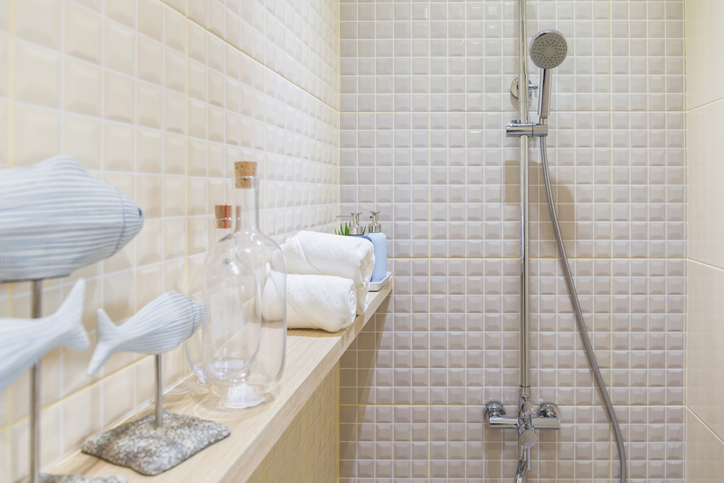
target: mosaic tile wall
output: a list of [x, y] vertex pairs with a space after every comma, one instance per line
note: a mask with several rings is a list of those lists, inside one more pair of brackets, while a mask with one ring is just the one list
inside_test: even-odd
[[[514, 435], [486, 429], [482, 422], [482, 406], [493, 399], [515, 404], [518, 384], [519, 274], [518, 141], [504, 138], [503, 125], [516, 117], [508, 90], [517, 70], [517, 2], [510, 0], [375, 2], [363, 0], [341, 0], [341, 212], [381, 210], [396, 287], [385, 313], [377, 315], [342, 359], [340, 481], [347, 483], [402, 481], [426, 482], [511, 481], [518, 461]], [[529, 36], [544, 28], [557, 28], [569, 38], [569, 58], [555, 71], [549, 155], [558, 214], [596, 354], [616, 406], [627, 443], [630, 482], [683, 482], [686, 236], [684, 0], [528, 0]], [[613, 482], [619, 473], [616, 449], [580, 342], [560, 266], [543, 187], [537, 149], [531, 149], [531, 202], [533, 390], [535, 401], [552, 400], [561, 405], [564, 426], [559, 433], [544, 433], [533, 454], [531, 482]]]
[[274, 448], [270, 451], [248, 482], [252, 483], [299, 483], [304, 482], [337, 483], [339, 473], [339, 364], [337, 364], [316, 389], [305, 406], [301, 409]]
[[[146, 215], [145, 225], [136, 239], [114, 258], [80, 270], [67, 279], [45, 282], [43, 312], [53, 312], [80, 276], [88, 278], [85, 324], [94, 342], [95, 310], [102, 306], [116, 323], [124, 320], [161, 293], [173, 289], [193, 295], [200, 291], [199, 271], [210, 239], [215, 238], [209, 217], [213, 203], [233, 201], [230, 191], [234, 160], [257, 160], [261, 182], [262, 230], [280, 239], [298, 229], [331, 226], [339, 209], [339, 3], [329, 0], [77, 0], [0, 0], [0, 168], [22, 167], [61, 153], [74, 156], [95, 176], [115, 186], [137, 200]], [[152, 398], [153, 359], [117, 354], [93, 378], [85, 375], [92, 348], [82, 353], [59, 348], [43, 359], [42, 466], [47, 466], [76, 449], [87, 436], [107, 428]], [[28, 447], [28, 379], [26, 374], [0, 396], [0, 483], [16, 482], [26, 475]], [[29, 287], [25, 284], [0, 286], [0, 316], [29, 317]], [[167, 386], [187, 372], [181, 348], [165, 356]]]

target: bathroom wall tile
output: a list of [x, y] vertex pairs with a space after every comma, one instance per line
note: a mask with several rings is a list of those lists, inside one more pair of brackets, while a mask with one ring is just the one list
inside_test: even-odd
[[101, 382], [104, 398], [103, 396], [102, 419], [101, 424], [104, 429], [114, 422], [118, 420], [132, 410], [134, 406], [134, 392], [128, 389], [134, 387], [134, 367], [130, 366], [125, 368], [106, 378]]
[[143, 34], [157, 41], [162, 42], [163, 38], [164, 7], [162, 3], [154, 0], [137, 0], [137, 7], [138, 31]]
[[692, 260], [688, 262], [689, 298], [688, 308], [687, 375], [688, 407], [704, 424], [720, 438], [724, 433], [724, 424], [715, 394], [720, 390], [721, 379], [716, 376], [721, 367], [720, 360], [722, 356], [718, 348], [722, 334], [717, 322], [719, 318], [718, 314], [724, 309], [717, 294], [724, 281], [724, 271]]
[[121, 171], [132, 172], [134, 169], [134, 157], [133, 148], [135, 132], [132, 126], [116, 123], [106, 122], [103, 127], [104, 143], [104, 150], [103, 165], [106, 170], [113, 171]]
[[397, 481], [420, 481], [428, 478], [428, 447], [429, 417], [427, 407], [403, 406], [341, 406], [340, 411], [340, 440], [342, 460], [340, 462], [340, 481], [350, 481], [350, 479], [393, 479]]
[[724, 444], [692, 411], [686, 410], [686, 481], [692, 483], [702, 483], [716, 480], [724, 469]]
[[687, 169], [690, 197], [687, 207], [689, 235], [688, 246], [690, 258], [724, 269], [724, 253], [721, 248], [721, 241], [724, 237], [719, 215], [721, 209], [719, 183], [724, 173], [716, 161], [721, 148], [721, 139], [714, 132], [715, 123], [724, 121], [724, 100], [719, 100], [708, 105], [687, 112], [687, 142], [688, 160]]
[[75, 424], [63, 432], [63, 438], [62, 442], [64, 451], [70, 451], [80, 446], [87, 437], [87, 435], [96, 433], [100, 431], [102, 427], [101, 420], [101, 409], [96, 402], [102, 399], [101, 384], [95, 384], [74, 394], [63, 401], [62, 406], [62, 417], [66, 420], [74, 419], [74, 415], [80, 413], [85, 416]]
[[106, 119], [129, 123], [135, 122], [135, 81], [130, 78], [108, 72], [104, 74], [104, 116]]
[[[568, 291], [558, 259], [536, 260], [531, 267], [533, 278], [531, 290], [531, 344], [533, 349], [531, 354], [533, 394], [537, 401], [556, 400], [559, 404], [572, 405], [596, 405], [601, 404], [586, 358], [570, 302]], [[579, 260], [572, 261], [571, 266], [588, 331], [598, 363], [604, 374], [608, 374], [611, 367], [611, 266], [609, 260]], [[512, 363], [517, 369], [517, 363], [511, 353]], [[509, 277], [511, 286], [516, 279]], [[513, 326], [513, 330], [517, 333], [517, 327]], [[513, 391], [513, 400], [517, 397]]]
[[63, 139], [64, 153], [74, 157], [88, 170], [100, 170], [102, 157], [101, 152], [102, 122], [98, 119], [91, 118], [84, 116], [77, 116], [68, 114], [64, 116], [62, 121], [64, 126]]
[[65, 21], [64, 32], [64, 49], [67, 54], [78, 57], [84, 60], [98, 64], [101, 64], [102, 51], [103, 23], [101, 16], [85, 8], [79, 6], [71, 2], [64, 3], [64, 17]]
[[185, 220], [182, 218], [176, 218], [174, 219], [166, 219], [164, 222], [164, 256], [165, 260], [171, 259], [184, 256], [186, 243], [185, 228]]
[[19, 166], [32, 164], [53, 156], [59, 152], [60, 144], [60, 115], [54, 111], [37, 109], [29, 106], [16, 106], [14, 110], [14, 133], [15, 137], [14, 152], [14, 165]]
[[137, 35], [137, 58], [138, 78], [157, 85], [161, 85], [163, 77], [163, 45], [144, 36]]
[[63, 100], [65, 110], [85, 115], [96, 117], [100, 117], [102, 110], [102, 70], [92, 64], [74, 59], [67, 58], [64, 65]]
[[685, 286], [686, 266], [684, 260], [627, 260], [614, 260], [613, 265], [613, 348], [612, 398], [615, 404], [684, 405], [685, 323]]
[[136, 57], [135, 32], [131, 29], [111, 21], [106, 21], [104, 25], [104, 66], [110, 69], [126, 75], [133, 76], [135, 72]]
[[612, 170], [613, 198], [613, 256], [625, 258], [652, 257], [673, 257], [680, 258], [686, 256], [685, 233], [686, 174], [685, 169], [685, 119], [681, 113], [613, 113], [613, 165]]
[[24, 42], [15, 42], [15, 77], [14, 82], [16, 86], [15, 94], [18, 101], [38, 106], [57, 109], [60, 104], [60, 74], [61, 59], [59, 54]]
[[687, 109], [692, 110], [714, 101], [724, 98], [724, 88], [718, 84], [710, 85], [704, 80], [709, 76], [719, 77], [723, 74], [722, 53], [717, 47], [723, 34], [718, 24], [724, 16], [724, 5], [714, 0], [696, 0], [686, 2], [686, 30], [692, 34], [686, 38]]
[[136, 10], [136, 0], [127, 1], [129, 0], [105, 0], [105, 11], [107, 16], [132, 28], [135, 28]]
[[63, 3], [61, 0], [41, 1], [43, 0], [30, 0], [25, 2], [21, 2], [17, 5], [15, 13], [15, 34], [19, 38], [35, 43], [54, 50], [60, 50], [61, 46], [62, 7]]

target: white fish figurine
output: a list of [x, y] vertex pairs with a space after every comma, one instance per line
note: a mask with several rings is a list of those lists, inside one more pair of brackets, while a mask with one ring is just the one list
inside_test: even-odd
[[143, 226], [143, 214], [135, 202], [116, 188], [93, 177], [73, 157], [57, 156], [31, 166], [0, 170], [0, 282], [43, 279], [67, 276], [74, 270], [112, 256], [133, 239]]
[[43, 356], [57, 347], [64, 346], [76, 350], [83, 350], [89, 347], [90, 342], [82, 323], [85, 283], [85, 279], [79, 279], [64, 302], [54, 314], [36, 319], [0, 318], [0, 394], [4, 391], [14, 380], [40, 360]]
[[94, 374], [110, 356], [117, 352], [129, 352], [149, 354], [160, 354], [173, 349], [192, 335], [206, 317], [206, 308], [192, 299], [175, 291], [170, 291], [150, 302], [126, 322], [117, 327], [102, 308], [98, 310], [97, 321], [98, 342], [88, 368], [88, 375]]

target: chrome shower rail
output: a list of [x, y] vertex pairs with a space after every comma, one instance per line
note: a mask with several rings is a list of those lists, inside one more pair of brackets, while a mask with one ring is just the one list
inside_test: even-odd
[[[520, 350], [520, 376], [517, 415], [507, 416], [501, 403], [496, 401], [488, 403], [484, 412], [485, 420], [492, 429], [515, 429], [518, 434], [518, 446], [519, 460], [514, 481], [518, 483], [526, 483], [530, 466], [530, 449], [537, 441], [537, 430], [560, 429], [560, 412], [555, 403], [543, 403], [537, 406], [531, 401], [530, 378], [530, 292], [529, 215], [529, 139], [535, 137], [540, 138], [540, 151], [547, 196], [562, 265], [583, 344], [597, 385], [605, 404], [618, 447], [621, 464], [620, 483], [626, 483], [626, 460], [623, 440], [618, 422], [594, 355], [563, 243], [553, 201], [548, 168], [545, 138], [548, 134], [547, 119], [550, 111], [551, 69], [558, 67], [565, 59], [568, 48], [564, 35], [554, 30], [543, 30], [536, 35], [531, 43], [532, 60], [541, 70], [540, 86], [530, 85], [527, 71], [528, 51], [526, 24], [526, 0], [518, 0], [519, 40], [519, 75], [510, 92], [518, 98], [518, 119], [506, 124], [506, 137], [518, 137], [520, 141], [520, 251], [521, 299]], [[538, 88], [539, 101], [537, 122], [529, 122], [529, 92]]]

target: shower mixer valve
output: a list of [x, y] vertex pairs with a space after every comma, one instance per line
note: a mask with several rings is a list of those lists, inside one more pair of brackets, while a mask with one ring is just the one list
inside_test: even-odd
[[522, 396], [519, 400], [517, 416], [506, 416], [506, 411], [500, 402], [494, 401], [487, 404], [484, 413], [484, 419], [491, 429], [516, 429], [518, 433], [518, 442], [525, 448], [529, 448], [535, 444], [537, 440], [536, 430], [560, 430], [560, 411], [555, 403], [543, 403], [536, 407], [529, 399]]

